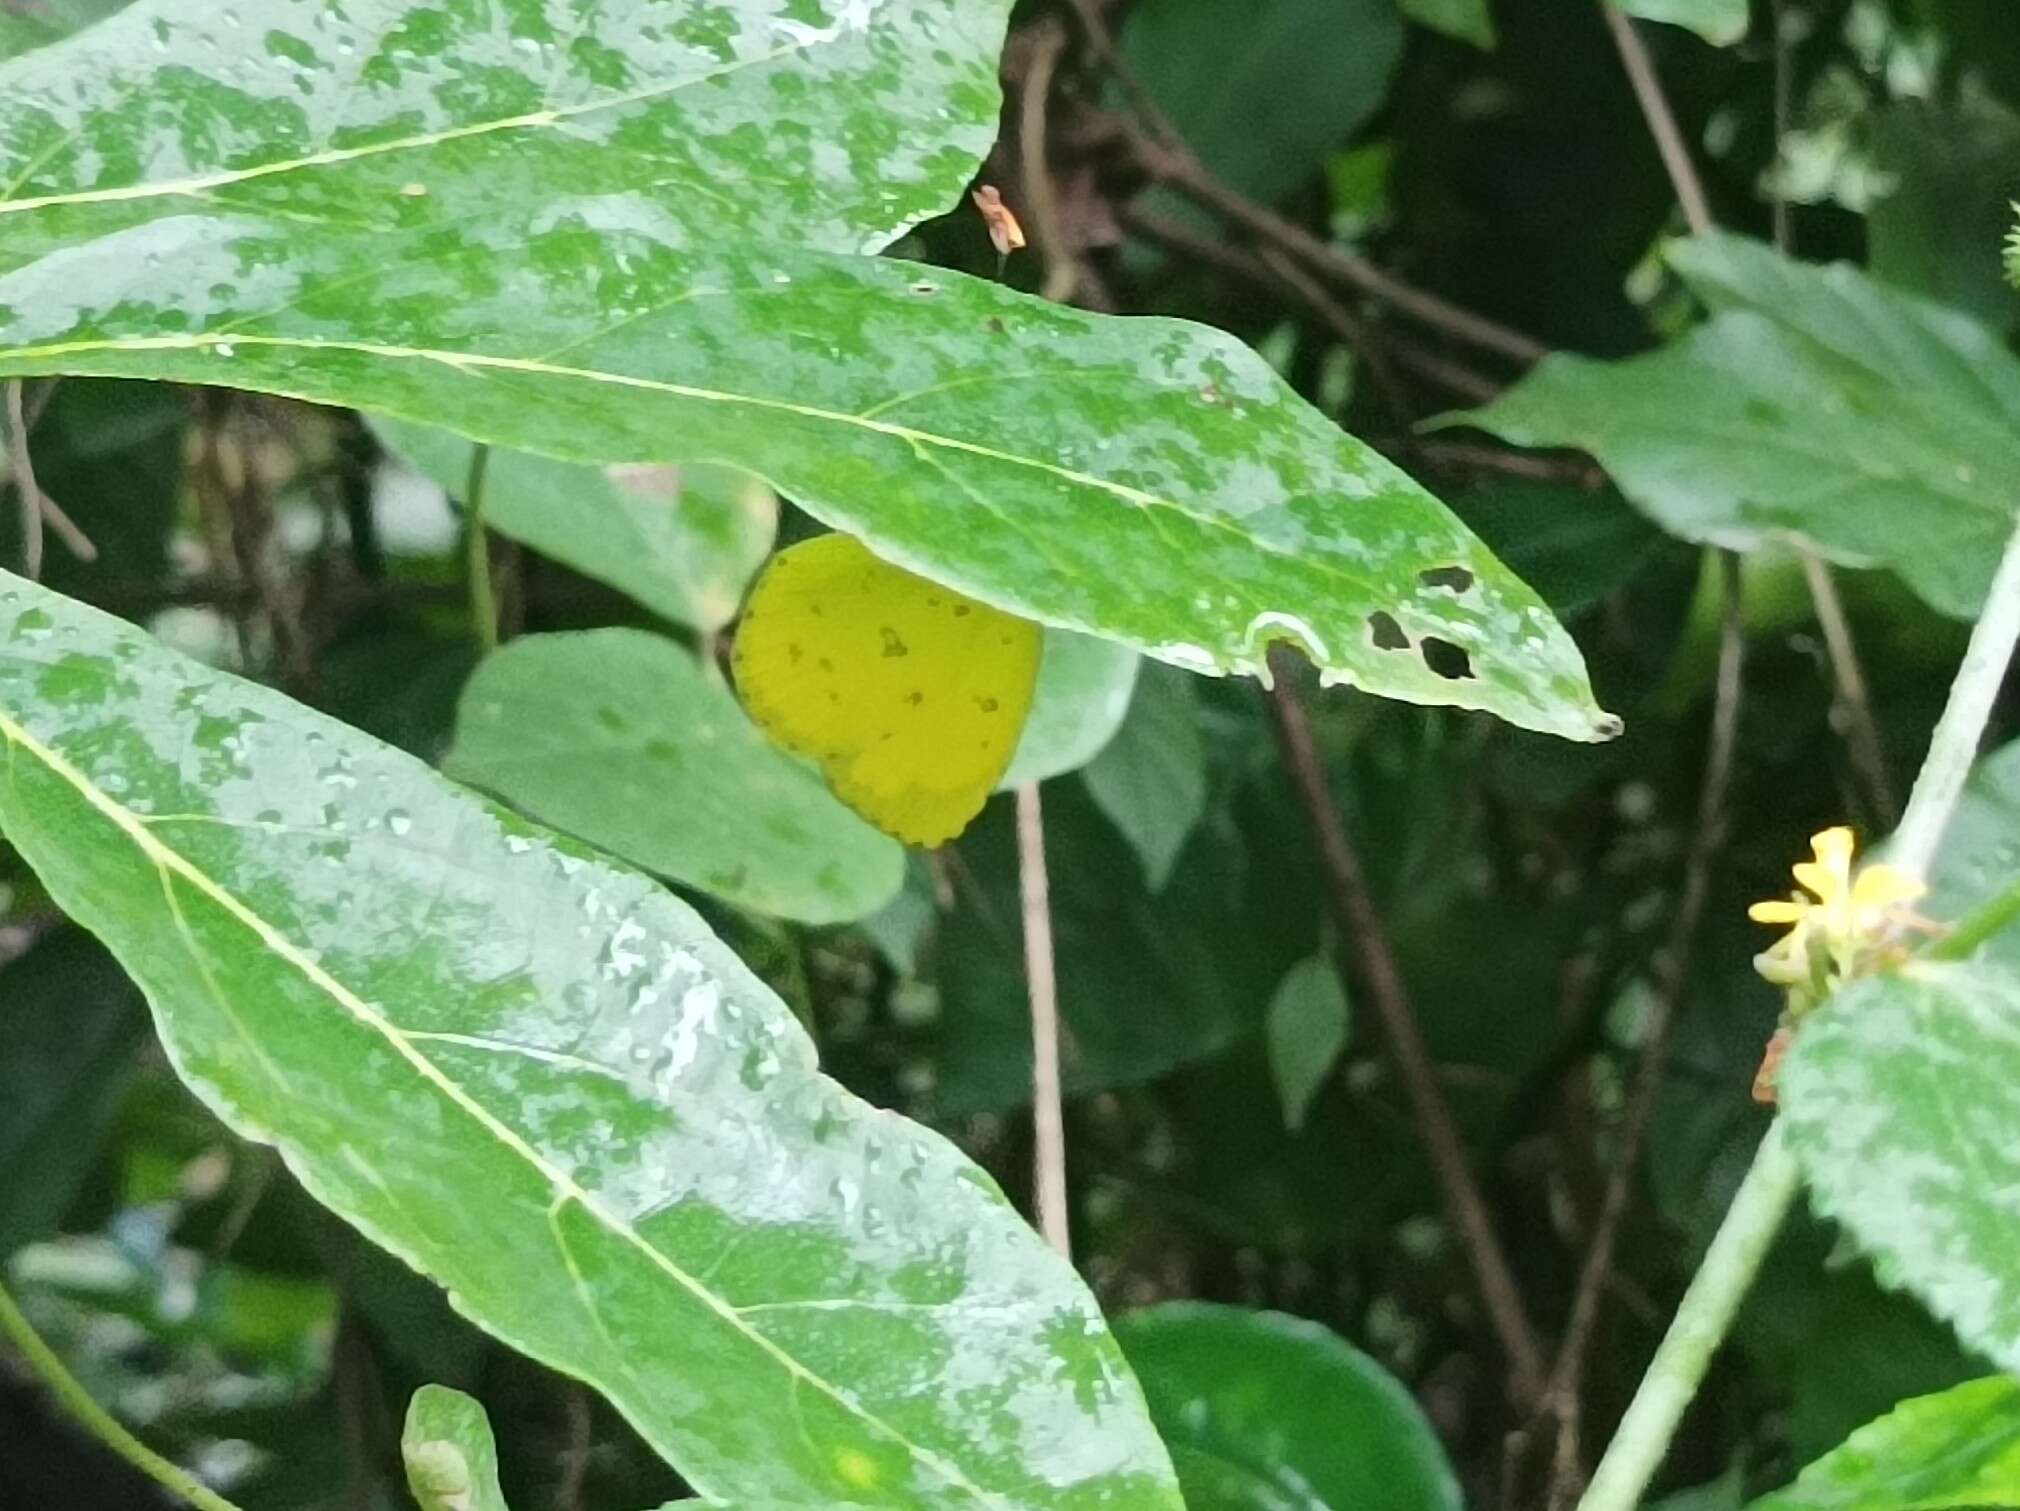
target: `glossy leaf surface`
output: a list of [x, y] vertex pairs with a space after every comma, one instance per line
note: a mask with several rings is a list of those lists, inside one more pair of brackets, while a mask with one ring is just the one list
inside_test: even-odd
[[[1593, 704], [1576, 651], [1538, 601], [1421, 488], [1295, 397], [1254, 353], [1225, 334], [1175, 322], [1092, 317], [961, 276], [795, 248], [871, 245], [954, 194], [993, 115], [998, 7], [911, 0], [819, 6], [637, 7], [621, 26], [544, 36], [533, 0], [493, 13], [467, 36], [448, 20], [403, 25], [384, 0], [342, 18], [317, 3], [282, 7], [266, 30], [206, 14], [171, 22], [155, 4], [0, 70], [0, 166], [23, 180], [0, 210], [0, 374], [97, 373], [225, 384], [377, 410], [513, 449], [602, 466], [715, 461], [760, 474], [825, 521], [866, 536], [889, 559], [1029, 618], [1103, 635], [1199, 670], [1254, 671], [1275, 638], [1300, 642], [1333, 676], [1390, 696], [1476, 708], [1578, 739], [1616, 728]], [[134, 93], [157, 88], [170, 103], [160, 113], [129, 110]]]
[[1199, 723], [1199, 710], [1190, 675], [1162, 665], [1146, 666], [1120, 730], [1085, 769], [1084, 780], [1096, 804], [1136, 850], [1151, 891], [1160, 891], [1169, 879], [1183, 845], [1204, 813], [1207, 797], [1206, 753]]
[[[718, 467], [659, 464], [591, 466], [556, 461], [530, 453], [493, 449], [484, 476], [485, 525], [618, 590], [666, 619], [706, 632], [718, 631], [734, 616], [751, 577], [772, 546], [779, 506], [773, 492], [756, 478]], [[388, 447], [461, 502], [471, 469], [472, 442], [433, 427], [380, 418], [372, 427]]]
[[1938, 1394], [1910, 1400], [1853, 1434], [1842, 1446], [1806, 1467], [1791, 1487], [1753, 1502], [1748, 1511], [1937, 1511], [2020, 1506], [2020, 1383], [1997, 1377], [1969, 1382]]
[[0, 83], [0, 172], [9, 211], [33, 218], [8, 226], [8, 258], [119, 233], [135, 254], [157, 240], [134, 232], [206, 205], [332, 227], [453, 230], [477, 221], [541, 224], [625, 195], [633, 213], [669, 235], [759, 236], [839, 250], [873, 250], [952, 200], [995, 135], [996, 67], [1006, 6], [987, 0], [952, 7], [935, 0], [571, 0], [505, 0], [479, 7], [430, 8], [401, 0], [267, 0], [217, 7], [144, 0], [72, 39], [18, 59]]
[[422, 1511], [509, 1511], [498, 1479], [496, 1443], [482, 1405], [467, 1394], [436, 1385], [424, 1385], [410, 1399], [400, 1446], [410, 1490]]
[[1739, 237], [1698, 238], [1671, 250], [1676, 268], [1717, 314], [1660, 352], [1612, 364], [1555, 354], [1503, 397], [1468, 419], [1520, 445], [1579, 447], [1599, 458], [1633, 501], [1672, 534], [1745, 550], [1776, 534], [1797, 534], [1836, 562], [1889, 567], [1934, 608], [1961, 617], [1975, 615], [2020, 497], [2020, 362], [1970, 318], [1893, 290], [1850, 267], [1803, 265]]
[[1109, 744], [1126, 718], [1142, 659], [1127, 647], [1094, 637], [1055, 630], [1047, 632], [1031, 708], [1009, 768], [998, 787], [1004, 791], [1026, 782], [1045, 780], [1085, 766]]
[[1748, 0], [1618, 0], [1623, 12], [1643, 20], [1668, 23], [1693, 31], [1707, 41], [1720, 45], [1735, 43], [1745, 37], [1749, 24]]
[[817, 774], [764, 737], [721, 683], [708, 677], [681, 645], [644, 631], [612, 627], [589, 632], [522, 637], [485, 659], [466, 687], [459, 706], [455, 743], [442, 764], [447, 774], [501, 796], [525, 813], [645, 869], [761, 912], [815, 924], [858, 918], [888, 902], [903, 878], [903, 848], [858, 818], [828, 792]]
[[1177, 1507], [1164, 1452], [1089, 1295], [977, 1170], [940, 1138], [862, 1103], [817, 1073], [811, 1044], [783, 1005], [677, 900], [638, 876], [579, 853], [457, 789], [416, 761], [281, 697], [167, 653], [135, 629], [12, 578], [0, 578], [0, 730], [8, 749], [0, 825], [63, 908], [100, 935], [143, 988], [179, 1074], [239, 1133], [274, 1145], [309, 1192], [448, 1289], [460, 1309], [521, 1352], [592, 1382], [706, 1495], [794, 1505]]
[[1317, 1324], [1278, 1314], [1201, 1303], [1172, 1303], [1124, 1315], [1115, 1328], [1143, 1385], [1153, 1413], [1175, 1450], [1191, 1511], [1267, 1511], [1295, 1507], [1313, 1511], [1463, 1511], [1458, 1483], [1427, 1421], [1405, 1387], [1367, 1356]]
[[1962, 964], [1914, 963], [1895, 974], [1869, 977], [1838, 993], [1801, 1031], [1781, 1073], [1781, 1095], [1791, 1148], [1803, 1164], [1817, 1209], [1842, 1223], [1873, 1258], [1882, 1281], [1909, 1289], [1969, 1345], [2006, 1368], [2020, 1367], [2020, 1246], [2012, 1241], [2020, 1222], [2020, 979], [1999, 963], [1982, 961]]

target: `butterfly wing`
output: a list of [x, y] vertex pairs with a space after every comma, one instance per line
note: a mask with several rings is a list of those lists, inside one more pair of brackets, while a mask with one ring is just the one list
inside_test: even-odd
[[1006, 769], [1030, 708], [1042, 642], [1041, 628], [884, 562], [851, 536], [835, 534], [796, 544], [774, 557], [761, 575], [739, 627], [733, 660], [738, 689], [752, 715], [780, 744], [818, 760], [833, 791], [864, 817], [906, 842], [931, 847], [952, 838], [974, 818]]

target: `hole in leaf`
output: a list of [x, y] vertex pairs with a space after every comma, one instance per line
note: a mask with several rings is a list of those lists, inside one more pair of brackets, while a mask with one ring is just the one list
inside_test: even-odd
[[1409, 637], [1394, 617], [1385, 611], [1378, 610], [1368, 615], [1367, 621], [1373, 643], [1377, 648], [1387, 650], [1408, 650], [1411, 644]]
[[1436, 675], [1447, 680], [1467, 680], [1475, 677], [1468, 653], [1457, 645], [1437, 637], [1426, 636], [1421, 642], [1419, 651], [1427, 667]]
[[1444, 588], [1456, 594], [1462, 594], [1471, 588], [1475, 581], [1474, 574], [1467, 568], [1454, 564], [1422, 570], [1418, 575], [1420, 583], [1427, 588]]

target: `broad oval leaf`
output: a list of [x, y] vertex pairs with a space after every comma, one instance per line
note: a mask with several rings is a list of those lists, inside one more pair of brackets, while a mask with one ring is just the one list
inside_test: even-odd
[[265, 28], [210, 16], [173, 24], [158, 3], [0, 70], [0, 168], [21, 182], [0, 208], [0, 374], [99, 373], [225, 384], [376, 410], [516, 450], [596, 464], [719, 462], [762, 475], [829, 523], [864, 535], [886, 558], [1029, 618], [1105, 636], [1201, 671], [1260, 671], [1273, 639], [1301, 643], [1331, 676], [1392, 697], [1470, 707], [1577, 739], [1616, 732], [1593, 703], [1576, 650], [1539, 601], [1424, 490], [1317, 414], [1231, 336], [1178, 322], [1103, 320], [957, 275], [795, 249], [877, 244], [971, 172], [995, 103], [991, 55], [1004, 7], [916, 0], [578, 6], [559, 36], [536, 0], [518, 0], [471, 25], [381, 0], [345, 20], [313, 0], [293, 0]]
[[626, 627], [518, 638], [483, 661], [461, 695], [454, 744], [442, 763], [447, 774], [498, 795], [531, 816], [648, 870], [758, 911], [811, 923], [843, 922], [876, 910], [895, 894], [903, 877], [903, 847], [856, 817], [829, 793], [815, 772], [772, 743], [752, 724], [729, 691], [706, 675], [687, 651], [663, 637]]
[[[779, 514], [777, 497], [760, 480], [719, 467], [654, 464], [593, 467], [495, 448], [486, 463], [483, 488], [485, 525], [583, 574], [616, 588], [662, 617], [707, 633], [717, 632], [734, 617], [748, 583], [772, 546]], [[467, 487], [474, 444], [437, 428], [380, 417], [372, 428], [396, 453], [459, 501]]]
[[1154, 1417], [1172, 1445], [1191, 1511], [1372, 1511], [1464, 1511], [1456, 1476], [1422, 1412], [1403, 1385], [1372, 1359], [1316, 1323], [1278, 1314], [1203, 1303], [1172, 1303], [1127, 1314], [1117, 1320], [1116, 1332], [1141, 1380]]
[[498, 1479], [496, 1442], [482, 1404], [462, 1392], [432, 1384], [418, 1388], [409, 1403], [401, 1439], [401, 1451], [410, 1490], [422, 1511], [509, 1511]]
[[939, 1137], [864, 1104], [818, 1074], [811, 1044], [783, 1005], [679, 901], [638, 876], [582, 854], [455, 788], [416, 761], [265, 690], [176, 657], [128, 626], [10, 577], [0, 577], [0, 736], [8, 747], [0, 826], [64, 909], [101, 936], [143, 988], [179, 1074], [238, 1132], [275, 1146], [311, 1193], [448, 1289], [460, 1309], [514, 1347], [597, 1386], [704, 1495], [794, 1505], [1178, 1508], [1167, 1459], [1090, 1296], [978, 1171]]
[[[1993, 334], [1968, 318], [1885, 286], [1852, 267], [1803, 265], [1739, 237], [1693, 238], [1670, 253], [1678, 270], [1716, 314], [1670, 347], [1619, 363], [1554, 354], [1500, 399], [1462, 418], [1521, 445], [1578, 447], [1599, 458], [1638, 507], [1672, 534], [1744, 550], [1773, 535], [1796, 535], [1841, 564], [1891, 568], [1934, 609], [1966, 619], [1976, 614], [2020, 497], [2020, 364]], [[1899, 527], [1905, 511], [1913, 511], [1914, 530]]]
[[409, 0], [253, 0], [218, 6], [143, 0], [103, 23], [0, 68], [0, 175], [6, 212], [35, 216], [10, 227], [8, 243], [77, 246], [215, 201], [301, 223], [414, 231], [486, 222], [536, 228], [572, 207], [635, 195], [628, 212], [670, 238], [752, 236], [841, 250], [874, 250], [954, 198], [995, 136], [1005, 0], [500, 0], [481, 6], [424, 6]]
[[2020, 1368], [2020, 1131], [2020, 979], [1998, 962], [1919, 963], [1853, 983], [1803, 1026], [1781, 1073], [1780, 1090], [1790, 1147], [1803, 1164], [1817, 1209], [1843, 1224], [1873, 1260], [1882, 1280], [1910, 1290], [1956, 1329], [1963, 1341], [2007, 1369]]
[[1253, 352], [1221, 331], [1163, 319], [1118, 320], [1054, 306], [983, 281], [888, 261], [722, 248], [688, 252], [577, 216], [492, 244], [442, 233], [425, 259], [401, 260], [385, 239], [200, 213], [148, 228], [158, 266], [135, 252], [95, 297], [80, 292], [60, 255], [0, 277], [1, 374], [85, 372], [231, 384], [420, 418], [492, 443], [585, 462], [718, 461], [760, 474], [824, 521], [866, 537], [887, 560], [1028, 618], [1108, 637], [1196, 671], [1264, 673], [1271, 642], [1299, 643], [1329, 676], [1390, 697], [1488, 710], [1523, 726], [1588, 740], [1618, 731], [1593, 702], [1576, 648], [1540, 601], [1427, 492], [1299, 399]]
[[1843, 1445], [1806, 1467], [1791, 1487], [1752, 1502], [1747, 1511], [1970, 1511], [2020, 1505], [2020, 1384], [2005, 1376], [1972, 1381], [1932, 1395], [1912, 1399], [1852, 1434]]

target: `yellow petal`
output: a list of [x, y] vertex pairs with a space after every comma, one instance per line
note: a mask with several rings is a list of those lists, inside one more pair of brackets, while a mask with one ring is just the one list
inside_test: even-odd
[[1846, 826], [1835, 826], [1812, 836], [1811, 844], [1818, 863], [1842, 874], [1848, 874], [1855, 845], [1852, 831]]
[[1827, 865], [1809, 862], [1799, 862], [1791, 868], [1796, 882], [1827, 904], [1843, 895], [1846, 889], [1846, 878], [1841, 872]]
[[1874, 864], [1863, 869], [1858, 876], [1853, 891], [1854, 905], [1862, 909], [1880, 909], [1916, 901], [1926, 894], [1926, 884], [1913, 876], [1887, 864]]
[[1748, 918], [1760, 923], [1774, 925], [1788, 925], [1800, 922], [1810, 909], [1810, 904], [1796, 899], [1785, 900], [1775, 899], [1757, 902], [1749, 906]]

